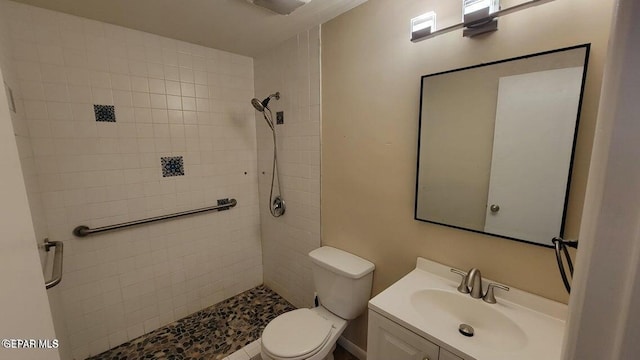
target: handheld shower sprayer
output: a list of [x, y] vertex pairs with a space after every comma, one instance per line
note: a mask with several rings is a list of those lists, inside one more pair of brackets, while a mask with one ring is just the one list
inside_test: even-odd
[[271, 98], [275, 98], [277, 100], [281, 99], [280, 98], [280, 93], [278, 92], [275, 93], [268, 96], [268, 97], [261, 101], [256, 98], [251, 99], [251, 103], [256, 110], [260, 112], [264, 112], [266, 107], [267, 110], [268, 108], [268, 103], [270, 102]]
[[[272, 132], [273, 138], [273, 158], [272, 175], [269, 199], [269, 209], [272, 216], [279, 217], [285, 213], [286, 208], [280, 186], [279, 172], [277, 166], [277, 157], [276, 134], [272, 119], [273, 117], [271, 111], [268, 106], [271, 98], [280, 99], [280, 92], [276, 92], [261, 101], [257, 98], [253, 98], [251, 101], [252, 106], [258, 111], [261, 112]], [[278, 195], [274, 196], [273, 197], [274, 183], [277, 176], [278, 191]]]

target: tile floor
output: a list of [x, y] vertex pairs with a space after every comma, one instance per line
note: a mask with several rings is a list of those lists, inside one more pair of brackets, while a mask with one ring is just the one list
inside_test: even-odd
[[[259, 360], [260, 344], [259, 339], [262, 332], [270, 320], [283, 313], [296, 308], [270, 289], [262, 285], [188, 316], [145, 335], [95, 356], [86, 360], [145, 360], [150, 359], [169, 360]], [[357, 360], [357, 358], [338, 345], [334, 353], [335, 360]]]
[[[229, 356], [224, 358], [223, 360], [262, 360], [260, 353], [260, 340], [256, 340], [243, 348], [237, 351]], [[337, 344], [334, 353], [334, 360], [358, 360], [358, 358], [353, 355]]]
[[137, 360], [156, 359], [179, 360], [221, 360], [260, 338], [261, 333], [270, 320], [283, 313], [295, 309], [292, 305], [270, 289], [261, 285], [210, 307], [195, 313], [138, 338], [95, 356], [89, 358], [89, 360]]

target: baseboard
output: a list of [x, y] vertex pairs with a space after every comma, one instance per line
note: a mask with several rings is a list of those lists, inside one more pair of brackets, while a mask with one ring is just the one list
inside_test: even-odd
[[362, 349], [344, 337], [340, 336], [337, 342], [337, 343], [350, 353], [360, 360], [366, 360], [367, 356], [366, 351]]

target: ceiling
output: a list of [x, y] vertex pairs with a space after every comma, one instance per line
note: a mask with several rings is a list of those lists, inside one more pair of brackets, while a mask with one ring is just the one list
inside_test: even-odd
[[280, 15], [263, 8], [253, 5], [246, 0], [13, 0], [18, 2], [75, 15], [142, 31], [253, 57], [278, 44], [304, 30], [325, 22], [368, 0], [315, 0], [299, 8], [287, 16]]

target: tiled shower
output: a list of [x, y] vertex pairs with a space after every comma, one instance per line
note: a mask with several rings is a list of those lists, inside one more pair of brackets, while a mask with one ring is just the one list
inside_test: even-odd
[[268, 51], [254, 60], [256, 94], [265, 96], [275, 91], [292, 95], [282, 97], [280, 101], [272, 101], [270, 105], [274, 111], [285, 111], [284, 125], [275, 127], [278, 131], [278, 161], [282, 183], [282, 189], [287, 206], [286, 216], [281, 219], [272, 218], [266, 208], [268, 201], [272, 155], [272, 142], [270, 130], [262, 119], [257, 120], [261, 229], [265, 283], [297, 307], [308, 307], [313, 305], [313, 283], [308, 252], [320, 246], [320, 50], [320, 28], [316, 27], [299, 34], [278, 47]]
[[[63, 359], [85, 359], [264, 282], [297, 306], [309, 305], [313, 292], [305, 253], [320, 245], [319, 215], [320, 118], [319, 27], [302, 33], [271, 52], [255, 59], [58, 12], [0, 0], [0, 64], [7, 88], [11, 90], [16, 108], [12, 117], [38, 242], [46, 237], [65, 242], [64, 276], [61, 284], [48, 292], [58, 337], [67, 344], [60, 352]], [[278, 125], [283, 191], [288, 204], [287, 216], [277, 220], [268, 218], [264, 190], [271, 171], [265, 126], [249, 103], [250, 98], [281, 90], [284, 98], [272, 108], [285, 111], [285, 125]], [[78, 225], [96, 227], [214, 205], [222, 198], [235, 198], [239, 204], [229, 211], [215, 212], [84, 238], [75, 238], [70, 231]], [[254, 61], [270, 75], [254, 76]], [[278, 64], [277, 57], [289, 57], [288, 67]], [[45, 274], [49, 274], [47, 256], [41, 253]], [[265, 267], [263, 279], [263, 247]]]

